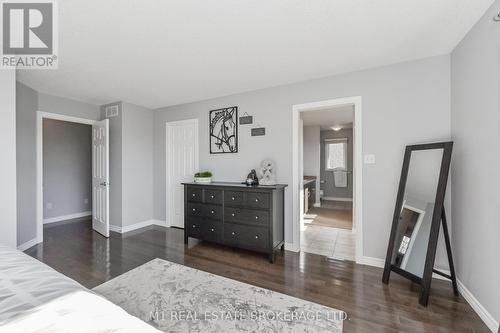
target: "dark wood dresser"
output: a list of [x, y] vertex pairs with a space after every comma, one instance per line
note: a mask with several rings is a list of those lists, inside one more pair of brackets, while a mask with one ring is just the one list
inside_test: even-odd
[[270, 262], [274, 262], [274, 252], [279, 248], [284, 249], [284, 190], [287, 185], [259, 186], [249, 186], [239, 183], [213, 182], [209, 184], [203, 184], [202, 183], [184, 183], [185, 207], [185, 244], [190, 237], [264, 253], [268, 255]]

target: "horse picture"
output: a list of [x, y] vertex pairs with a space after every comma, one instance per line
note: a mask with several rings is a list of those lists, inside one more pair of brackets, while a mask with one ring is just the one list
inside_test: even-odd
[[238, 133], [237, 129], [238, 123], [238, 116], [237, 111], [238, 107], [232, 107], [214, 110], [210, 111], [209, 116], [210, 154], [227, 153], [238, 153]]

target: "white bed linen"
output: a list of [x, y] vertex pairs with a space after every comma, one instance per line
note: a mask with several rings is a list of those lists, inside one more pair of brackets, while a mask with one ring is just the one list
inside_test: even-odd
[[157, 330], [135, 317], [128, 314], [124, 310], [87, 289], [76, 282], [37, 260], [19, 251], [0, 244], [0, 332], [21, 332], [25, 333], [38, 332], [158, 332]]

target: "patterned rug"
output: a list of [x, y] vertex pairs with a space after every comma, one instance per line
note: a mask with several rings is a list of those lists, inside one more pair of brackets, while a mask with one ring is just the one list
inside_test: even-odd
[[215, 333], [226, 332], [342, 332], [343, 321], [346, 317], [345, 312], [233, 280], [160, 259], [155, 259], [95, 288], [94, 291], [121, 307], [131, 314], [145, 321], [160, 330], [166, 332], [211, 332]]

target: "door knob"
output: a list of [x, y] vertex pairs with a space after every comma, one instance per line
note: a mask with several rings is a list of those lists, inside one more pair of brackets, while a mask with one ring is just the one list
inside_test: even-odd
[[103, 182], [99, 184], [102, 186], [106, 186], [109, 184], [107, 182]]

